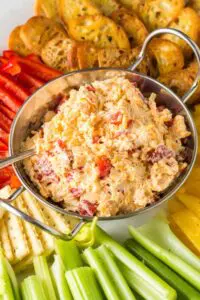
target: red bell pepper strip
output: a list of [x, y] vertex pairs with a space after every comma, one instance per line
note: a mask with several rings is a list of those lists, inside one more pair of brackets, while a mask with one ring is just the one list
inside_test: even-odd
[[22, 72], [17, 75], [16, 77], [18, 82], [22, 84], [26, 87], [30, 89], [32, 89], [32, 91], [34, 91], [39, 88], [43, 85], [44, 85], [45, 82], [41, 80], [36, 78], [33, 76], [22, 71]]
[[0, 140], [0, 151], [7, 151], [8, 150], [8, 146], [3, 142]]
[[26, 56], [26, 58], [39, 63], [42, 63], [40, 58], [38, 58], [40, 57], [34, 54], [28, 54], [30, 55]]
[[0, 87], [0, 98], [1, 100], [4, 104], [6, 106], [11, 110], [16, 113], [22, 104], [22, 101], [17, 98], [3, 87]]
[[29, 60], [29, 59], [17, 56], [11, 56], [10, 60], [13, 64], [15, 63], [19, 63], [19, 64], [23, 71], [24, 71], [31, 75], [35, 76], [40, 79], [44, 80], [46, 82], [51, 80], [61, 75], [62, 75], [62, 73], [44, 65], [45, 64], [34, 62], [36, 61]]
[[0, 183], [3, 183], [9, 180], [11, 175], [9, 171], [7, 169], [4, 169], [0, 170]]
[[21, 185], [21, 183], [15, 174], [13, 173], [10, 178], [10, 182], [9, 183], [11, 187], [12, 188], [16, 188], [16, 189], [20, 187]]
[[1, 127], [0, 130], [0, 140], [2, 140], [4, 144], [5, 143], [7, 146], [8, 142], [9, 136], [7, 132], [5, 132]]
[[13, 64], [12, 62], [8, 61], [8, 63], [3, 65], [0, 70], [4, 73], [10, 74], [10, 75], [14, 76], [20, 73], [21, 72], [21, 68], [20, 68], [19, 64]]
[[17, 55], [14, 51], [10, 50], [4, 50], [3, 53], [3, 57], [4, 57], [8, 59], [13, 56]]
[[8, 59], [2, 56], [0, 56], [0, 67], [4, 66], [4, 65], [8, 64]]
[[12, 93], [23, 102], [29, 97], [29, 93], [19, 84], [10, 76], [3, 74], [0, 73], [0, 84], [4, 85], [4, 86], [8, 91]]
[[0, 159], [4, 159], [4, 158], [8, 157], [8, 151], [0, 151]]
[[8, 133], [9, 133], [12, 122], [9, 118], [7, 118], [4, 114], [0, 112], [0, 128], [1, 128], [7, 132]]
[[13, 120], [14, 119], [16, 114], [3, 104], [1, 102], [0, 105], [0, 112], [1, 112], [11, 120]]

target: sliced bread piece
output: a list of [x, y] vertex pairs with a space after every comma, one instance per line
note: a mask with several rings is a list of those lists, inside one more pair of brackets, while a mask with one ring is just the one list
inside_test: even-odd
[[96, 15], [92, 16], [84, 16], [77, 18], [71, 19], [68, 23], [68, 31], [70, 36], [74, 39], [78, 41], [86, 41], [94, 43], [98, 47], [104, 48], [105, 47], [117, 47], [123, 49], [130, 49], [130, 44], [128, 38], [124, 30], [112, 20], [102, 15]]
[[33, 52], [36, 54], [40, 55], [41, 51], [41, 50], [45, 44], [57, 34], [62, 35], [64, 39], [67, 35], [67, 34], [63, 26], [57, 22], [54, 21], [45, 17], [39, 16], [35, 16], [28, 20], [26, 24], [21, 28], [20, 32], [20, 36], [27, 48], [29, 48], [31, 52]]
[[77, 54], [77, 43], [71, 39], [69, 38], [64, 38], [60, 35], [56, 35], [50, 40], [45, 44], [41, 51], [41, 57], [44, 63], [51, 67], [63, 72], [69, 72], [67, 71], [78, 69]]
[[8, 41], [8, 45], [9, 49], [14, 51], [20, 55], [25, 56], [30, 54], [31, 53], [29, 49], [26, 46], [20, 36], [20, 33], [22, 26], [18, 26], [10, 33]]

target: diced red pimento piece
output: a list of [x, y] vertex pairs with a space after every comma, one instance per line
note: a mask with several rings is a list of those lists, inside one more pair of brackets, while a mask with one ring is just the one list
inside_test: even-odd
[[96, 92], [95, 91], [97, 90], [91, 85], [89, 85], [86, 87], [88, 91]]
[[101, 179], [102, 179], [107, 176], [109, 175], [111, 168], [112, 167], [110, 159], [109, 159], [105, 156], [103, 156], [99, 158], [98, 157], [97, 164], [99, 171], [99, 175]]
[[97, 136], [93, 136], [92, 142], [94, 143], [92, 144], [95, 144], [99, 142], [100, 138], [100, 136], [96, 135]]
[[128, 119], [127, 126], [129, 128], [132, 126], [133, 122], [133, 120], [131, 118], [129, 121]]
[[110, 120], [111, 124], [118, 125], [122, 123], [122, 120], [123, 116], [121, 112], [116, 112], [115, 114], [111, 115], [111, 122]]
[[73, 173], [71, 172], [66, 172], [65, 175], [66, 178], [68, 182], [69, 182], [73, 180]]
[[89, 200], [82, 200], [79, 205], [79, 212], [81, 216], [94, 216], [97, 210], [97, 205], [88, 201]]
[[62, 149], [66, 149], [66, 145], [65, 142], [60, 139], [57, 141], [57, 142], [60, 148]]
[[71, 188], [70, 191], [73, 195], [75, 198], [80, 198], [80, 197], [83, 193], [83, 189], [79, 188]]

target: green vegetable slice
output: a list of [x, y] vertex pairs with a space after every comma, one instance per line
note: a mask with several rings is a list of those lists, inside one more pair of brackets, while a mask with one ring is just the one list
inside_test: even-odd
[[144, 234], [144, 232], [142, 233], [137, 229], [131, 226], [129, 226], [129, 231], [134, 240], [135, 240], [148, 251], [150, 252], [170, 267], [176, 272], [180, 275], [188, 282], [199, 290], [200, 290], [200, 273], [195, 269], [188, 264], [179, 257], [173, 253], [161, 247], [151, 240], [149, 239], [149, 235]]
[[68, 284], [71, 290], [74, 300], [103, 300], [104, 298], [101, 291], [100, 286], [99, 286], [94, 274], [93, 270], [89, 267], [80, 267], [66, 272], [66, 278], [68, 282]]
[[38, 256], [33, 259], [33, 263], [36, 275], [37, 275], [43, 286], [47, 299], [53, 300], [57, 300], [57, 299], [53, 285], [50, 273], [47, 262], [46, 257], [42, 256]]
[[105, 244], [119, 261], [123, 264], [133, 272], [139, 277], [140, 277], [141, 282], [144, 281], [150, 286], [154, 288], [154, 290], [158, 293], [160, 293], [160, 299], [176, 299], [176, 291], [165, 282], [157, 275], [153, 272], [140, 261], [130, 253], [122, 246], [115, 241], [105, 232], [99, 227], [97, 225], [95, 232], [96, 242], [95, 240], [96, 245], [98, 245]]
[[80, 255], [79, 250], [74, 240], [70, 241], [56, 240], [55, 242], [55, 246], [56, 252], [61, 258], [63, 262], [64, 266], [66, 270], [70, 270], [75, 268], [83, 266], [83, 262]]
[[200, 299], [200, 293], [195, 289], [179, 276], [172, 270], [162, 262], [142, 247], [140, 244], [133, 240], [126, 240], [125, 245], [128, 249], [132, 253], [155, 272], [164, 280], [177, 291], [178, 297], [179, 298], [184, 300], [185, 299], [189, 300], [192, 299]]
[[178, 256], [194, 268], [200, 271], [200, 259], [188, 248], [179, 240], [170, 228], [165, 214], [163, 213], [155, 217], [149, 222], [139, 228], [139, 231], [150, 238], [148, 239], [150, 239], [161, 247], [172, 252]]
[[102, 245], [96, 250], [98, 253], [105, 267], [107, 272], [108, 272], [109, 276], [113, 282], [120, 298], [121, 300], [125, 300], [129, 299], [130, 300], [134, 300], [135, 298], [133, 293], [129, 287], [126, 281], [118, 267], [111, 253], [107, 248], [106, 246]]
[[12, 285], [7, 271], [7, 267], [6, 260], [1, 252], [0, 253], [0, 295], [1, 295], [3, 300], [15, 300], [15, 297], [12, 289]]
[[65, 269], [62, 261], [59, 255], [55, 255], [54, 258], [54, 262], [52, 266], [51, 267], [51, 271], [53, 279], [54, 280], [57, 291], [58, 296], [59, 294], [59, 299], [62, 300], [71, 300], [73, 299], [65, 276]]
[[26, 278], [22, 283], [21, 288], [23, 300], [48, 300], [52, 298], [47, 298], [44, 292], [44, 290], [40, 280], [36, 275], [34, 275]]

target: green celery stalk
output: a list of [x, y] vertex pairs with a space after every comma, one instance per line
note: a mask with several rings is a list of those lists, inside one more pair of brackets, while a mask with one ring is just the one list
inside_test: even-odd
[[97, 226], [95, 232], [96, 241], [95, 241], [97, 246], [98, 245], [105, 244], [119, 261], [120, 261], [127, 267], [135, 273], [141, 280], [140, 279], [141, 284], [139, 287], [142, 291], [143, 287], [142, 281], [146, 282], [149, 286], [153, 287], [156, 292], [161, 294], [160, 295], [161, 299], [176, 299], [176, 291], [165, 282], [157, 275], [153, 272], [140, 261], [135, 257], [127, 250], [122, 246], [115, 241], [105, 232], [99, 227]]
[[136, 299], [133, 294], [126, 281], [119, 269], [111, 253], [106, 246], [102, 245], [96, 251], [98, 252], [99, 256], [101, 259], [111, 279], [112, 280], [119, 295], [121, 300], [128, 300], [126, 299], [132, 300]]
[[53, 285], [50, 273], [47, 262], [46, 257], [42, 256], [37, 256], [39, 257], [34, 257], [33, 262], [34, 267], [36, 275], [37, 275], [41, 282], [43, 286], [47, 299], [56, 300], [58, 300], [57, 299]]
[[103, 290], [108, 300], [120, 300], [120, 298], [117, 292], [117, 290], [114, 284], [110, 278], [100, 258], [97, 251], [91, 248], [88, 248], [83, 252], [83, 256], [86, 261], [94, 271]]
[[3, 300], [15, 300], [14, 294], [12, 288], [11, 282], [7, 271], [6, 261], [2, 253], [0, 251], [0, 295], [1, 295]]
[[200, 259], [189, 249], [179, 240], [170, 228], [168, 224], [166, 216], [163, 213], [161, 216], [161, 214], [156, 217], [152, 218], [152, 220], [139, 228], [138, 228], [140, 232], [149, 237], [149, 239], [150, 239], [161, 247], [172, 252], [178, 256], [194, 268], [200, 271]]
[[135, 240], [148, 251], [166, 264], [171, 268], [177, 273], [183, 277], [188, 282], [199, 290], [200, 290], [200, 273], [195, 269], [188, 264], [179, 257], [173, 253], [161, 247], [151, 240], [145, 235], [135, 228], [131, 226], [129, 226], [129, 231], [134, 240]]
[[54, 255], [54, 262], [52, 266], [51, 267], [51, 271], [53, 279], [55, 283], [55, 286], [57, 290], [57, 294], [59, 295], [59, 299], [62, 300], [71, 300], [73, 299], [69, 288], [68, 285], [67, 281], [65, 277], [65, 269], [62, 261], [59, 255]]
[[61, 258], [63, 262], [64, 266], [66, 270], [69, 270], [83, 266], [83, 262], [80, 255], [79, 250], [75, 242], [76, 241], [70, 241], [56, 240], [55, 242], [55, 246], [56, 252]]
[[[127, 266], [123, 264], [119, 261], [118, 263], [119, 267], [128, 283], [131, 288], [137, 292], [140, 296], [144, 297], [144, 299], [153, 300], [164, 300], [169, 299], [167, 296], [163, 295], [159, 292], [152, 286], [146, 281], [136, 273], [128, 268]], [[176, 299], [176, 297], [172, 298], [175, 299]]]
[[101, 291], [100, 286], [99, 286], [94, 274], [93, 270], [89, 267], [81, 267], [66, 272], [66, 277], [67, 281], [72, 293], [74, 300], [103, 300], [104, 298]]
[[7, 272], [9, 276], [12, 288], [14, 294], [15, 300], [19, 300], [21, 299], [20, 294], [18, 282], [15, 274], [14, 271], [11, 266], [7, 259], [4, 257], [5, 262], [7, 270]]
[[137, 257], [150, 268], [156, 273], [171, 286], [177, 291], [177, 294], [180, 299], [200, 299], [200, 293], [195, 289], [179, 276], [172, 270], [162, 262], [146, 250], [139, 244], [136, 241], [132, 240], [126, 240], [125, 245], [129, 251]]
[[22, 296], [23, 300], [49, 300], [52, 298], [47, 298], [44, 292], [44, 290], [40, 280], [38, 276], [32, 275], [34, 276], [30, 276], [25, 279], [24, 280], [21, 285]]

